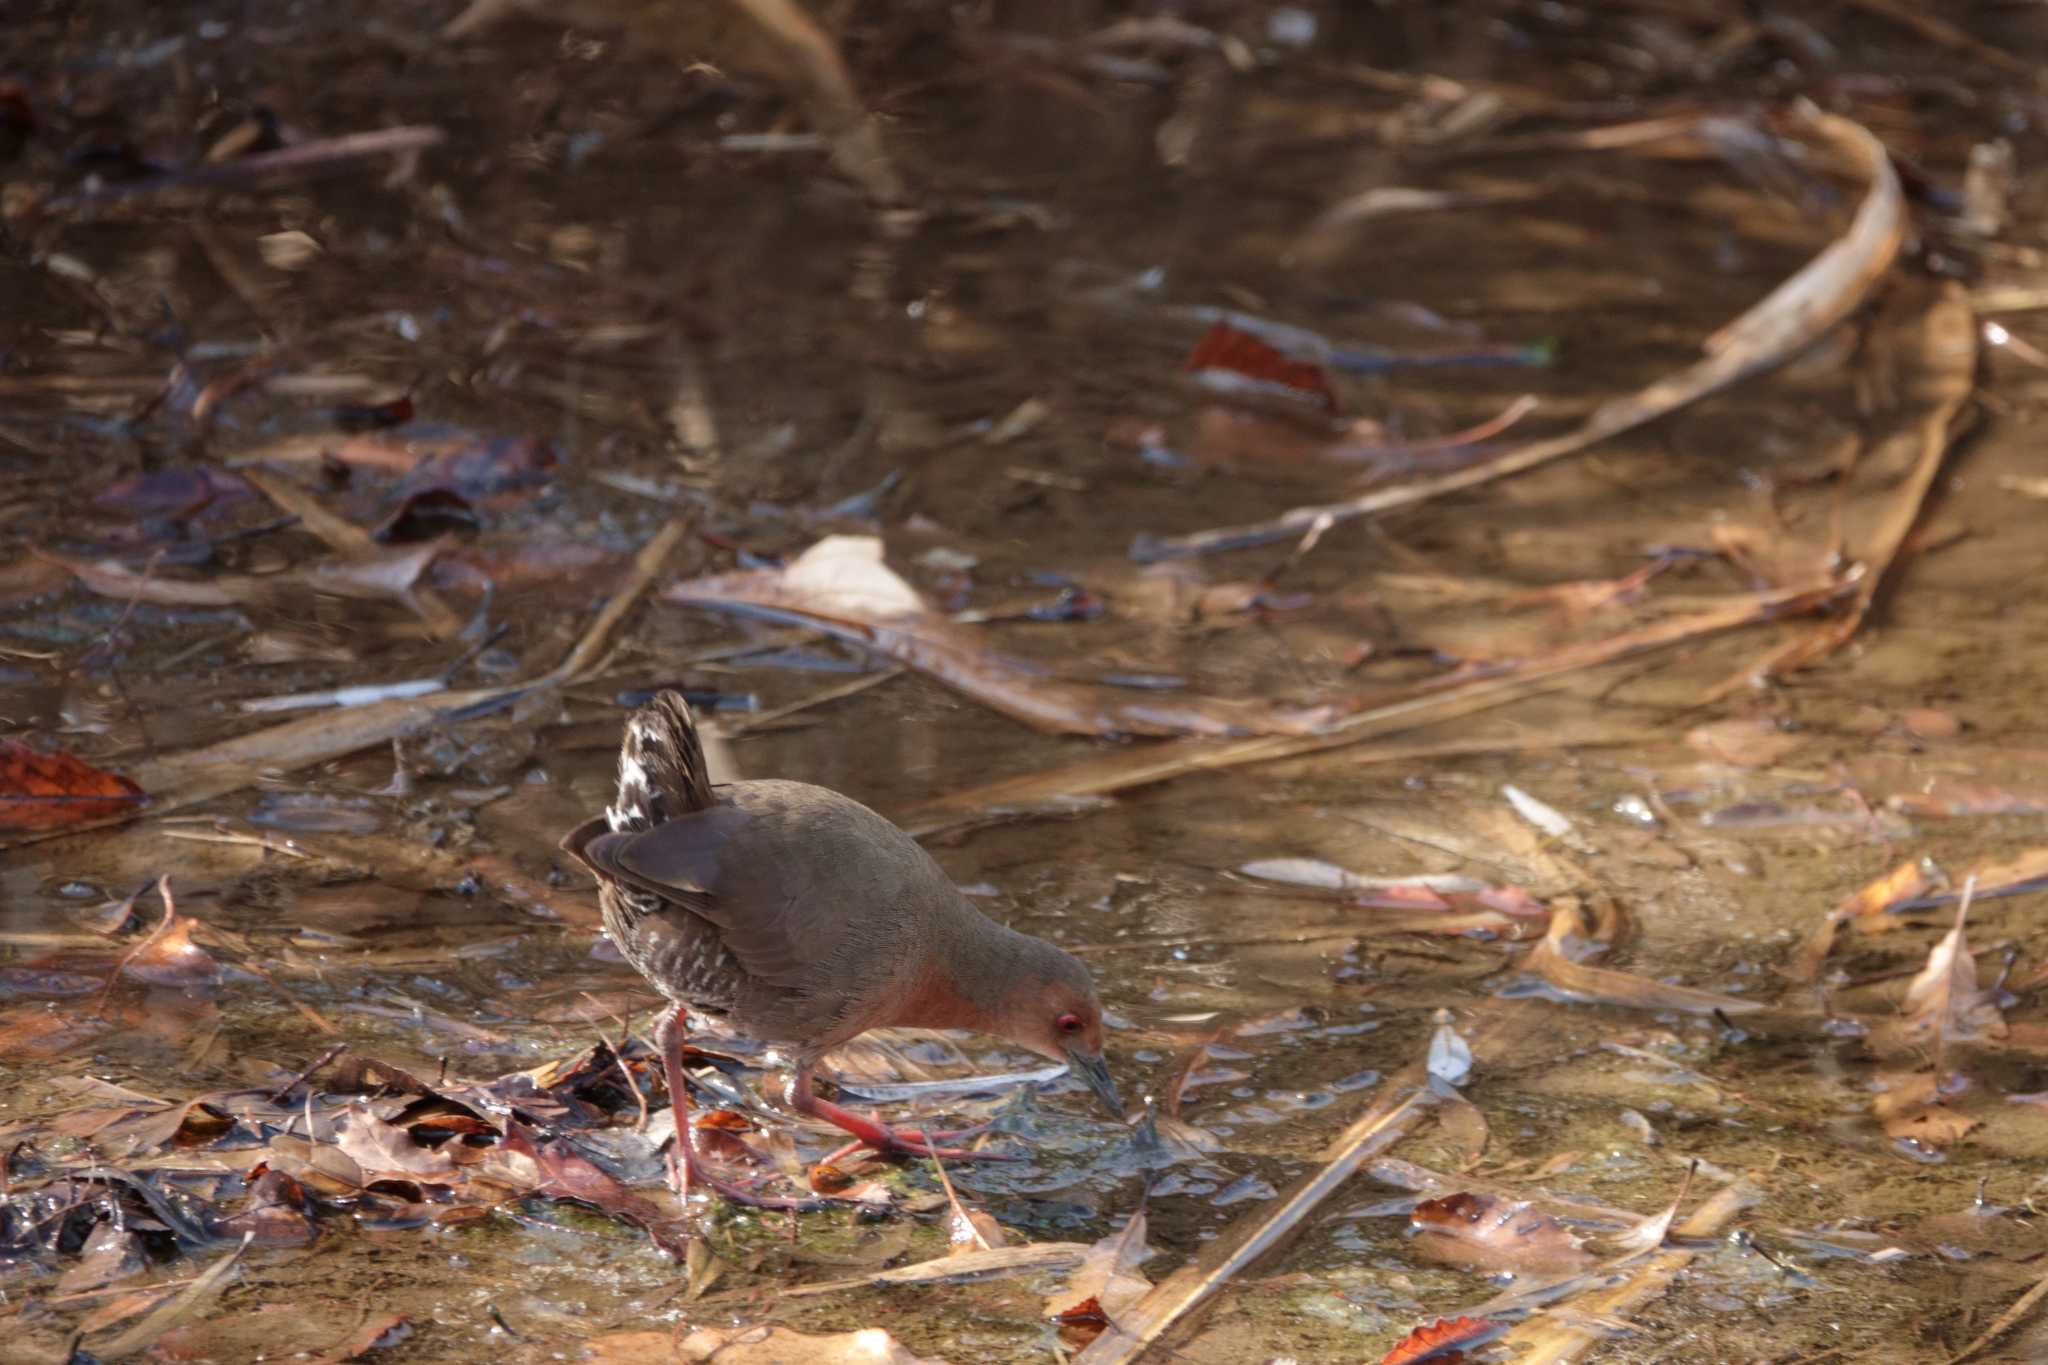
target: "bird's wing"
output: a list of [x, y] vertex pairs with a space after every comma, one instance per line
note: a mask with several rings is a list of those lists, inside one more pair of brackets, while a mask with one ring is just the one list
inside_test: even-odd
[[820, 967], [830, 970], [843, 962], [852, 934], [887, 940], [887, 922], [897, 922], [912, 893], [903, 876], [923, 852], [885, 820], [840, 797], [821, 810], [815, 797], [796, 811], [777, 800], [721, 805], [666, 822], [642, 833], [600, 834], [583, 846], [582, 857], [597, 869], [631, 887], [646, 890], [715, 927], [723, 944], [751, 979], [762, 985], [802, 991], [817, 987]]

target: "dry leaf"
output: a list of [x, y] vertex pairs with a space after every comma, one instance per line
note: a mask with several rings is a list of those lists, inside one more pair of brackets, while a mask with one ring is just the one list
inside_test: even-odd
[[883, 1330], [874, 1328], [828, 1335], [801, 1334], [785, 1327], [758, 1325], [723, 1330], [705, 1327], [667, 1331], [632, 1331], [612, 1333], [590, 1339], [577, 1359], [599, 1365], [701, 1365], [715, 1360], [718, 1365], [944, 1365], [936, 1359], [916, 1356]]
[[[1937, 1072], [1881, 1073], [1877, 1079], [1888, 1087], [1876, 1095], [1872, 1108], [1887, 1134], [1931, 1153], [1955, 1143], [1977, 1126], [1980, 1122], [1948, 1106]], [[1956, 1087], [1956, 1094], [1967, 1089], [1967, 1085]]]
[[1805, 742], [1805, 736], [1784, 732], [1773, 719], [1762, 717], [1718, 721], [1699, 726], [1687, 732], [1685, 740], [1690, 747], [1707, 757], [1726, 764], [1743, 767], [1766, 767], [1776, 762]]
[[1462, 1192], [1419, 1203], [1411, 1214], [1411, 1224], [1417, 1231], [1414, 1250], [1425, 1259], [1487, 1271], [1573, 1270], [1595, 1261], [1577, 1236], [1557, 1218], [1538, 1212], [1526, 1201], [1507, 1201], [1491, 1195]]
[[1446, 1365], [1463, 1359], [1464, 1348], [1486, 1342], [1500, 1331], [1499, 1325], [1485, 1318], [1462, 1316], [1451, 1319], [1439, 1318], [1429, 1324], [1418, 1326], [1381, 1358], [1380, 1365], [1419, 1365], [1426, 1361], [1436, 1361]]
[[1147, 1218], [1142, 1208], [1131, 1216], [1123, 1228], [1091, 1246], [1065, 1289], [1048, 1297], [1045, 1307], [1046, 1316], [1055, 1318], [1090, 1301], [1110, 1320], [1153, 1288], [1138, 1268], [1153, 1253], [1146, 1244]]
[[1960, 1040], [2005, 1037], [2006, 1027], [1994, 992], [1980, 989], [1974, 959], [1965, 939], [1965, 921], [1970, 906], [1971, 890], [1967, 887], [1953, 927], [1930, 951], [1925, 967], [1909, 983], [1902, 1006], [1911, 1035]]
[[15, 740], [0, 740], [0, 829], [50, 829], [124, 812], [145, 800], [143, 790], [122, 776], [101, 770], [68, 753], [39, 751]]

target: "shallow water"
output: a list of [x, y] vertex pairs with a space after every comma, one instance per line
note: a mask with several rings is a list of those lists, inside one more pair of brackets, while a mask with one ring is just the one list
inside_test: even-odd
[[[262, 103], [306, 136], [429, 122], [450, 134], [402, 184], [378, 161], [315, 180], [110, 206], [9, 230], [0, 367], [0, 537], [0, 716], [9, 732], [119, 770], [257, 727], [240, 700], [441, 673], [474, 642], [422, 639], [414, 610], [300, 590], [229, 608], [134, 603], [28, 578], [31, 546], [183, 574], [273, 574], [323, 553], [257, 497], [180, 530], [91, 500], [126, 475], [242, 456], [328, 422], [329, 396], [256, 389], [195, 422], [192, 394], [259, 352], [367, 402], [410, 388], [420, 416], [391, 440], [505, 434], [553, 443], [552, 480], [485, 499], [432, 590], [504, 631], [459, 666], [456, 687], [534, 676], [558, 662], [615, 583], [620, 561], [683, 506], [707, 508], [666, 578], [800, 550], [826, 530], [882, 534], [903, 574], [966, 607], [1000, 614], [1053, 599], [1057, 574], [1107, 599], [1101, 619], [989, 626], [1001, 648], [1072, 674], [1166, 672], [1204, 693], [1298, 701], [1382, 693], [1461, 661], [1510, 659], [1627, 627], [1628, 604], [1579, 615], [1513, 593], [1630, 573], [1654, 546], [1711, 547], [1717, 528], [1758, 527], [1773, 554], [1868, 530], [1899, 482], [1888, 433], [1927, 283], [1909, 266], [1845, 343], [1537, 473], [1330, 534], [1280, 577], [1289, 609], [1190, 618], [1201, 586], [1258, 581], [1288, 557], [1284, 544], [1147, 571], [1125, 554], [1134, 537], [1234, 524], [1347, 494], [1355, 472], [1285, 460], [1191, 394], [1177, 372], [1204, 325], [1174, 308], [1230, 307], [1395, 352], [1552, 344], [1555, 364], [1413, 368], [1338, 380], [1344, 407], [1415, 439], [1469, 427], [1532, 392], [1543, 432], [1693, 360], [1700, 342], [1829, 242], [1856, 187], [1793, 167], [1790, 197], [1722, 162], [1505, 148], [1509, 136], [1804, 92], [1863, 122], [1942, 187], [1996, 133], [2019, 149], [2014, 228], [1974, 247], [1931, 219], [1930, 250], [1986, 292], [2039, 286], [2039, 95], [1969, 54], [1938, 49], [1860, 11], [1808, 20], [1834, 47], [1808, 68], [1750, 51], [1704, 79], [1690, 7], [1290, 7], [1316, 34], [1303, 50], [1272, 38], [1280, 6], [1230, 6], [1217, 21], [1256, 61], [1161, 49], [1132, 81], [950, 33], [940, 14], [857, 15], [849, 57], [931, 212], [876, 215], [811, 152], [720, 152], [718, 135], [774, 128], [783, 101], [741, 64], [728, 85], [588, 28], [517, 19], [456, 45], [408, 6], [281, 18], [102, 4], [82, 26], [38, 5], [7, 40], [53, 128], [14, 168], [72, 186], [60, 152], [100, 135], [176, 160], [201, 114]], [[2039, 893], [1980, 901], [1968, 923], [1984, 983], [2006, 970], [2005, 1038], [1881, 1056], [1873, 1042], [1954, 914], [1947, 904], [1899, 915], [1895, 933], [1843, 932], [1816, 987], [1787, 978], [1805, 939], [1844, 898], [1911, 858], [1932, 858], [1951, 879], [2042, 846], [2043, 551], [2031, 429], [2040, 369], [1996, 345], [1921, 536], [1873, 621], [1820, 666], [1710, 705], [1703, 694], [1787, 638], [1764, 626], [1568, 678], [1548, 693], [1396, 741], [1489, 740], [1498, 752], [1383, 762], [1378, 743], [1162, 782], [1068, 819], [997, 822], [927, 842], [989, 914], [1082, 953], [1116, 1017], [1109, 1054], [1127, 1094], [1177, 1107], [1217, 1148], [1155, 1169], [1066, 1082], [1005, 1112], [1029, 1159], [949, 1173], [1022, 1239], [1094, 1241], [1148, 1198], [1155, 1282], [1293, 1181], [1428, 1045], [1441, 1008], [1481, 1054], [1461, 1093], [1485, 1117], [1426, 1123], [1389, 1155], [1446, 1174], [1427, 1192], [1362, 1175], [1172, 1343], [1185, 1361], [1361, 1360], [1518, 1282], [1417, 1255], [1406, 1203], [1474, 1180], [1649, 1214], [1743, 1178], [1759, 1196], [1662, 1291], [1607, 1319], [1595, 1360], [1935, 1360], [1963, 1348], [2039, 1277], [2033, 1206], [2048, 1140], [2041, 1047]], [[790, 705], [879, 665], [840, 645], [657, 601], [638, 609], [600, 673], [536, 701], [254, 784], [189, 811], [1, 852], [0, 1136], [60, 1165], [86, 1150], [50, 1128], [87, 1075], [169, 1100], [278, 1084], [334, 1045], [423, 1074], [487, 1080], [649, 1025], [654, 998], [600, 943], [554, 841], [605, 802], [623, 693], [665, 683]], [[1041, 1307], [1055, 1276], [780, 1298], [791, 1281], [841, 1278], [879, 1232], [849, 1215], [706, 1215], [720, 1274], [700, 1291], [633, 1226], [530, 1198], [480, 1218], [385, 1232], [332, 1215], [311, 1247], [249, 1250], [205, 1322], [160, 1339], [160, 1359], [324, 1352], [386, 1313], [412, 1328], [391, 1359], [571, 1359], [603, 1333], [681, 1322], [887, 1329], [923, 1357], [1042, 1359], [1058, 1340]], [[912, 673], [732, 741], [739, 770], [829, 784], [907, 820], [931, 798], [1109, 751], [1114, 742], [1041, 735]], [[1238, 870], [1272, 858], [1317, 859], [1367, 876], [1455, 873], [1620, 912], [1608, 968], [1763, 1003], [1737, 1019], [1569, 1001], [1527, 987], [1522, 939], [1375, 931], [1380, 910]], [[210, 984], [100, 987], [122, 948], [95, 932], [94, 910], [163, 875], [226, 971]], [[57, 1254], [16, 1258], [0, 1301], [26, 1359], [55, 1359], [111, 1291], [67, 1289]], [[1968, 1078], [1969, 1133], [1932, 1151], [1887, 1135], [1873, 1094], [1936, 1065]], [[1501, 124], [1431, 144], [1414, 120], [1457, 110], [1377, 88], [1364, 69], [1445, 74], [1507, 94]], [[1303, 232], [1344, 195], [1401, 185], [1541, 195]], [[1755, 576], [1700, 555], [1652, 580], [1651, 602], [1749, 592]], [[1724, 717], [1765, 717], [1789, 743], [1718, 757], [1687, 732]], [[391, 512], [393, 479], [361, 473], [319, 485], [360, 526]], [[678, 454], [671, 412], [696, 393], [715, 416], [719, 451]], [[1967, 19], [2012, 51], [2039, 51], [2027, 10], [1976, 5]], [[1002, 20], [1068, 40], [1116, 16], [1079, 3]], [[290, 629], [348, 657], [252, 663], [248, 637]], [[1511, 783], [1567, 817], [1568, 841], [1537, 836], [1502, 796]], [[295, 229], [323, 246], [303, 269], [265, 266], [257, 239]], [[242, 1170], [234, 1148], [200, 1143], [150, 1157], [180, 1171]], [[1187, 464], [1155, 464], [1106, 432], [1156, 422]], [[212, 1256], [158, 1252], [122, 1289], [188, 1279]], [[1846, 493], [1816, 479], [1859, 433], [1873, 440]], [[902, 1260], [944, 1251], [943, 1213], [923, 1210]], [[1028, 1069], [1021, 1051], [960, 1039], [978, 1070]], [[2022, 1321], [1985, 1359], [2048, 1351], [2038, 1321]], [[1960, 786], [1996, 796], [1953, 816], [1913, 799]], [[984, 435], [1031, 399], [1045, 416], [1000, 445]], [[1188, 1047], [1249, 1020], [1208, 1055], [1174, 1094]], [[220, 837], [296, 838], [310, 859]], [[938, 1184], [912, 1166], [889, 1178], [914, 1198]], [[1202, 468], [1203, 430], [1237, 462]], [[136, 415], [183, 357], [171, 396]]]

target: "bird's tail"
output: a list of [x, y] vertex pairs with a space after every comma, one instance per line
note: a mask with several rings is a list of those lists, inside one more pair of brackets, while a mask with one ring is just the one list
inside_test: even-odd
[[709, 808], [715, 802], [704, 754], [689, 707], [681, 694], [667, 689], [638, 709], [628, 722], [621, 748], [616, 802], [606, 810], [606, 820], [613, 832], [636, 832], [692, 812]]

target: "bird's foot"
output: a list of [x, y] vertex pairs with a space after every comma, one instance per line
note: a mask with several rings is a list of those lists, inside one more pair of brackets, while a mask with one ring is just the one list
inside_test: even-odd
[[938, 1144], [965, 1140], [986, 1131], [990, 1125], [984, 1124], [967, 1129], [929, 1133], [915, 1129], [895, 1129], [884, 1124], [855, 1118], [861, 1126], [856, 1128], [833, 1117], [835, 1124], [855, 1134], [856, 1139], [822, 1159], [824, 1164], [836, 1165], [858, 1151], [869, 1150], [882, 1156], [929, 1157], [960, 1161], [1006, 1161], [1019, 1159], [1015, 1154], [942, 1146]]
[[811, 1212], [829, 1208], [839, 1201], [816, 1196], [796, 1197], [763, 1195], [743, 1184], [725, 1178], [712, 1171], [704, 1160], [691, 1148], [679, 1164], [672, 1146], [668, 1158], [668, 1181], [670, 1188], [687, 1204], [692, 1189], [709, 1190], [731, 1203], [747, 1207], [798, 1212]]

